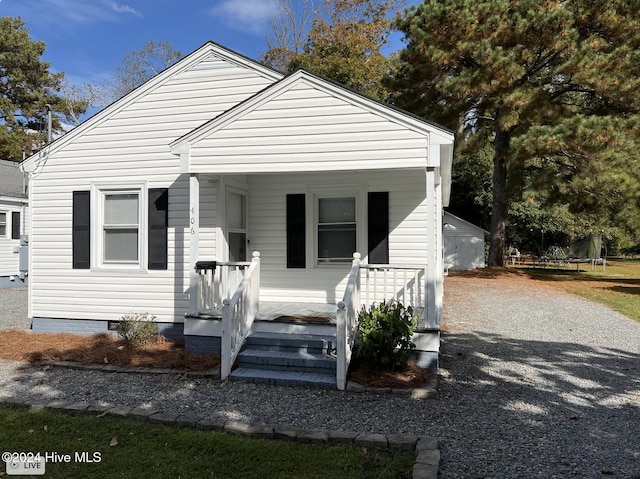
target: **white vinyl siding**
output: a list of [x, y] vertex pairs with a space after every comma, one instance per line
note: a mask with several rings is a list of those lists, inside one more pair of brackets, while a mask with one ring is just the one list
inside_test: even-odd
[[203, 173], [250, 172], [331, 171], [385, 168], [426, 167], [428, 145], [427, 136], [388, 119], [361, 106], [333, 96], [302, 81], [297, 85], [229, 122], [191, 145], [190, 158], [190, 171]]
[[[339, 264], [328, 267], [309, 264], [303, 269], [286, 269], [286, 194], [302, 193], [334, 183], [337, 187], [351, 188], [359, 184], [365, 191], [389, 191], [389, 264], [426, 264], [426, 224], [427, 210], [424, 197], [425, 185], [425, 171], [419, 170], [409, 170], [332, 173], [253, 175], [249, 177], [249, 214], [251, 251], [261, 251], [261, 300], [282, 301], [336, 302], [342, 300], [350, 264]], [[367, 262], [366, 238], [362, 238], [360, 252]]]
[[[188, 307], [189, 263], [189, 178], [180, 174], [180, 159], [169, 151], [169, 143], [268, 86], [274, 79], [218, 55], [216, 47], [203, 47], [199, 62], [190, 59], [191, 65], [159, 80], [155, 79], [97, 115], [55, 142], [45, 164], [35, 163], [36, 174], [31, 185], [32, 227], [31, 243], [32, 261], [31, 282], [32, 294], [31, 315], [35, 317], [108, 320], [117, 320], [128, 312], [147, 312], [156, 316], [157, 322], [182, 322]], [[146, 182], [147, 188], [169, 188], [168, 253], [168, 269], [148, 271], [145, 267], [123, 273], [111, 270], [72, 270], [72, 190], [89, 190], [96, 183]], [[207, 197], [207, 204], [201, 213], [206, 230], [202, 236], [207, 255], [215, 255], [215, 201], [215, 185], [206, 182], [202, 187]], [[92, 233], [92, 255], [97, 243]]]

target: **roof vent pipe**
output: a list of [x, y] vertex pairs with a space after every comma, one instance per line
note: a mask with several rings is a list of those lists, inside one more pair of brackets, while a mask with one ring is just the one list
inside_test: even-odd
[[52, 139], [52, 109], [50, 104], [45, 104], [45, 107], [47, 111], [47, 144], [51, 143]]

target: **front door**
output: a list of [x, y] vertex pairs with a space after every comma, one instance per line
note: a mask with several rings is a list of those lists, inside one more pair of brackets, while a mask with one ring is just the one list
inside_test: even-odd
[[234, 262], [246, 261], [247, 257], [247, 194], [234, 190], [228, 190], [226, 211], [229, 252], [229, 261]]

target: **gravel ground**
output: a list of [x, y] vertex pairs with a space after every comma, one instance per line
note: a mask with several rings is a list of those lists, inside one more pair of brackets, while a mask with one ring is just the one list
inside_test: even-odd
[[[336, 429], [363, 432], [424, 434], [439, 437], [441, 446], [440, 477], [478, 479], [501, 478], [600, 478], [604, 476], [632, 479], [640, 479], [640, 324], [606, 308], [530, 282], [449, 277], [446, 282], [446, 330], [443, 337], [442, 370], [438, 399], [418, 400], [396, 396], [255, 385], [186, 378], [179, 375], [149, 375], [84, 371], [20, 365], [0, 361], [0, 393], [37, 399], [46, 398], [110, 403], [114, 405], [141, 406], [207, 417], [326, 430]], [[11, 290], [0, 290], [0, 305], [11, 304], [9, 318], [0, 318], [0, 329], [25, 324], [15, 317], [21, 297]]]

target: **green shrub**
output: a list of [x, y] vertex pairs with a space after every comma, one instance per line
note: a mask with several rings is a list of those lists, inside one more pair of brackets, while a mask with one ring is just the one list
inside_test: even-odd
[[117, 329], [118, 336], [127, 342], [135, 346], [138, 346], [146, 344], [159, 335], [158, 326], [155, 322], [155, 316], [144, 313], [131, 313], [123, 316], [118, 324]]
[[369, 310], [364, 309], [359, 313], [358, 320], [356, 342], [354, 353], [355, 358], [366, 360], [378, 365], [392, 369], [406, 362], [415, 345], [411, 340], [418, 318], [412, 307], [405, 307], [401, 302], [393, 301], [373, 304]]

